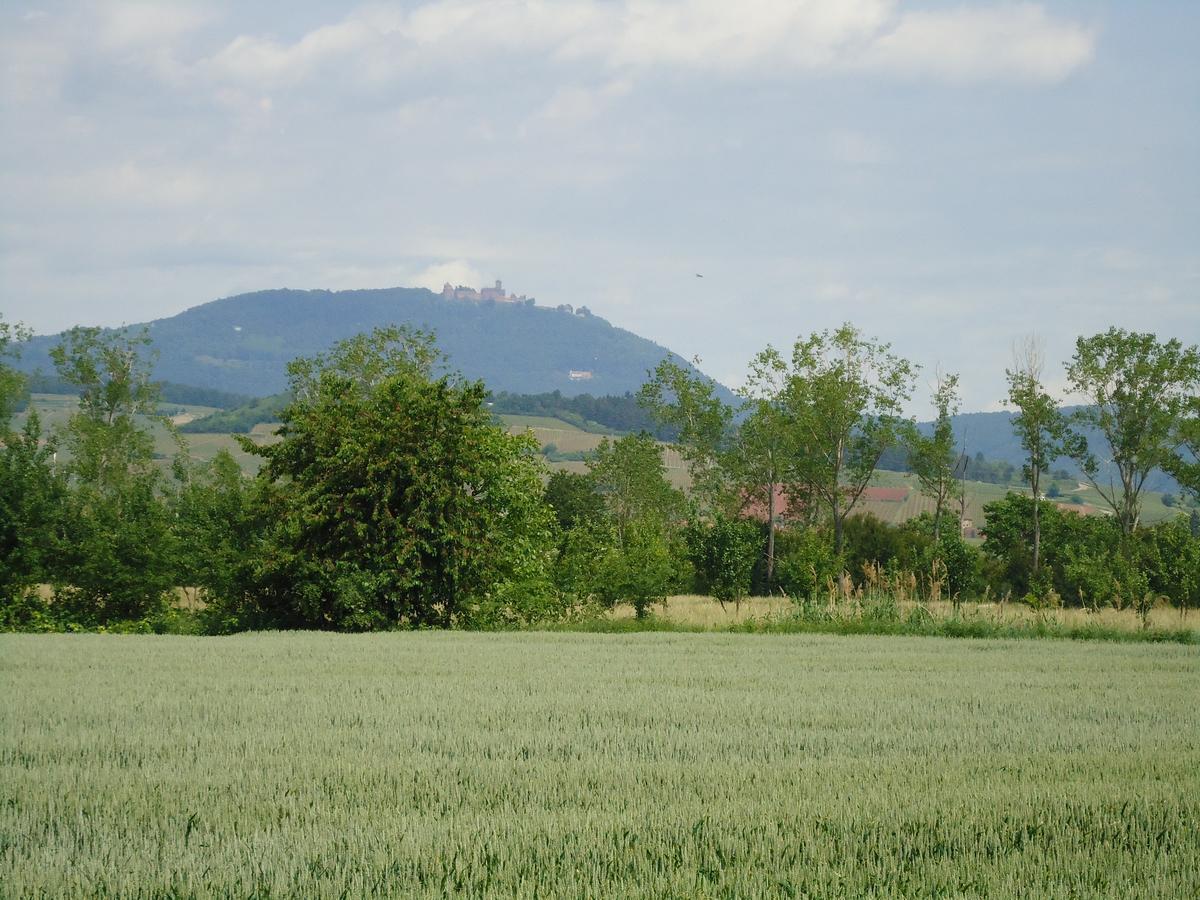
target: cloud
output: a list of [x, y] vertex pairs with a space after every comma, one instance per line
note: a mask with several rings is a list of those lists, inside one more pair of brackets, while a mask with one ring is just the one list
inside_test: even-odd
[[212, 20], [212, 14], [202, 8], [179, 2], [108, 2], [97, 7], [98, 23], [96, 37], [102, 45], [114, 49], [124, 49], [148, 46], [156, 46], [173, 41], [199, 28]]
[[293, 44], [285, 45], [272, 40], [243, 35], [237, 37], [211, 59], [210, 66], [218, 73], [236, 80], [264, 84], [293, 83], [312, 73], [323, 63], [357, 53], [382, 36], [369, 23], [351, 18], [337, 24], [318, 27]]
[[431, 265], [414, 276], [412, 281], [414, 285], [436, 291], [440, 291], [445, 283], [449, 282], [454, 285], [478, 286], [484, 284], [483, 276], [465, 260], [458, 259], [451, 261], [443, 262]]
[[263, 86], [296, 83], [314, 75], [323, 64], [337, 61], [342, 70], [377, 81], [399, 78], [416, 67], [449, 69], [459, 75], [496, 76], [509, 65], [533, 60], [552, 65], [600, 64], [611, 72], [644, 73], [654, 70], [675, 70], [724, 76], [775, 78], [804, 71], [885, 72], [950, 80], [1003, 79], [1055, 82], [1091, 60], [1096, 35], [1081, 24], [1052, 18], [1039, 5], [981, 5], [944, 10], [899, 11], [894, 0], [686, 0], [623, 0], [614, 4], [590, 0], [431, 0], [406, 12], [380, 7], [363, 8], [336, 24], [322, 25], [290, 44], [251, 35], [239, 35], [206, 62], [221, 77]]
[[569, 85], [558, 88], [551, 96], [530, 118], [525, 127], [534, 130], [541, 126], [556, 128], [573, 128], [596, 118], [613, 103], [630, 92], [634, 86], [629, 79], [619, 79], [595, 88], [578, 85]]
[[1095, 32], [1078, 24], [1052, 20], [1039, 5], [1022, 4], [1010, 6], [963, 8], [934, 12], [910, 12], [901, 16], [895, 28], [875, 39], [861, 60], [864, 66], [915, 75], [927, 75], [956, 81], [1011, 77], [1023, 80], [1052, 82], [1062, 79], [1093, 58]]
[[892, 3], [888, 0], [752, 0], [733, 4], [722, 0], [690, 0], [681, 4], [658, 0], [635, 0], [627, 3], [607, 57], [611, 65], [668, 66], [723, 72], [769, 71], [780, 64], [793, 68], [813, 68], [835, 63], [848, 49], [867, 39], [886, 23]]

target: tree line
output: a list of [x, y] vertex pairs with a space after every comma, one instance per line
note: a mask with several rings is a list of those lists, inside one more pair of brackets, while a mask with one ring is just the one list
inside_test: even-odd
[[[1076, 418], [1064, 417], [1042, 383], [1041, 361], [1031, 344], [1007, 374], [1016, 427], [1029, 457], [1023, 473], [1031, 495], [1013, 493], [987, 508], [986, 540], [980, 549], [962, 539], [961, 458], [948, 423], [958, 407], [958, 377], [942, 374], [934, 387], [935, 428], [924, 434], [902, 413], [916, 386], [917, 366], [850, 326], [799, 338], [788, 355], [769, 347], [752, 360], [740, 404], [724, 403], [711, 383], [668, 359], [655, 369], [636, 399], [686, 461], [691, 483], [686, 492], [667, 481], [660, 444], [647, 430], [602, 442], [583, 473], [547, 472], [535, 442], [496, 425], [484, 384], [450, 375], [430, 335], [407, 328], [384, 328], [340, 342], [327, 352], [291, 362], [278, 442], [262, 446], [241, 436], [242, 448], [262, 459], [258, 475], [248, 479], [227, 452], [202, 465], [187, 458], [185, 439], [160, 418], [146, 335], [76, 327], [51, 352], [58, 378], [79, 393], [79, 406], [64, 426], [47, 431], [32, 406], [17, 429], [13, 412], [27, 385], [8, 361], [26, 332], [0, 321], [0, 626], [11, 628], [201, 629], [217, 633], [262, 628], [373, 630], [399, 627], [498, 627], [562, 620], [629, 602], [639, 617], [671, 592], [700, 591], [734, 604], [751, 592], [784, 592], [802, 602], [834, 582], [905, 573], [926, 597], [1005, 594], [1038, 602], [1144, 605], [1161, 596], [1188, 607], [1200, 596], [1200, 522], [1179, 520], [1146, 529], [1139, 518], [1147, 472], [1165, 468], [1195, 496], [1200, 480], [1196, 454], [1200, 360], [1196, 348], [1116, 329], [1079, 341], [1066, 373], [1073, 389], [1092, 401]], [[887, 449], [904, 445], [934, 512], [895, 527], [860, 513], [862, 496]], [[1074, 458], [1113, 509], [1110, 517], [1079, 518], [1039, 498], [1041, 479], [1059, 456]], [[178, 447], [169, 469], [156, 461], [150, 424], [159, 421]], [[1108, 446], [1090, 447], [1076, 428], [1098, 428]]]

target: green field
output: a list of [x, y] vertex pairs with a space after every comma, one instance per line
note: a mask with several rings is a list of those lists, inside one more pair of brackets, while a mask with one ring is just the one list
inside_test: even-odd
[[297, 633], [216, 638], [0, 635], [0, 893], [9, 896], [432, 896], [575, 897], [1030, 896], [1191, 897], [1200, 892], [1200, 726], [1200, 654], [1180, 646], [808, 636], [416, 633], [356, 636]]

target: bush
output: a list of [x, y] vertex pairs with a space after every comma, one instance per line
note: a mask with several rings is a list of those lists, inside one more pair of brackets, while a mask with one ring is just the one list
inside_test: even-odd
[[782, 592], [798, 601], [808, 598], [839, 577], [843, 570], [842, 559], [833, 551], [831, 539], [820, 528], [811, 527], [778, 532], [776, 538], [776, 580]]
[[685, 530], [684, 537], [687, 553], [695, 573], [697, 592], [710, 594], [722, 604], [730, 601], [738, 603], [749, 593], [754, 566], [762, 555], [764, 540], [759, 525], [752, 521], [732, 519], [719, 513], [710, 522], [692, 521]]

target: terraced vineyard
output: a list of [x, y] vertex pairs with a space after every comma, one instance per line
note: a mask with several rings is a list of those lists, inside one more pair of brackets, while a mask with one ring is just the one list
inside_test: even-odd
[[615, 897], [888, 896], [1185, 897], [1200, 893], [1200, 730], [1195, 726], [1200, 660], [1194, 648], [1180, 646], [804, 636], [407, 633], [363, 636], [297, 633], [205, 638], [0, 635], [0, 893], [10, 896], [332, 896]]

